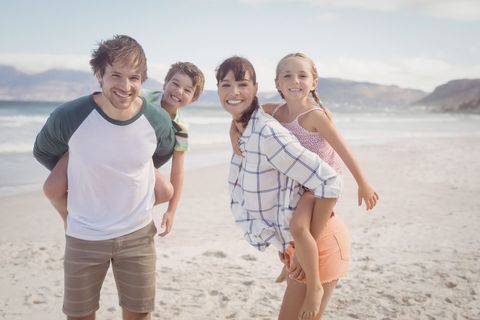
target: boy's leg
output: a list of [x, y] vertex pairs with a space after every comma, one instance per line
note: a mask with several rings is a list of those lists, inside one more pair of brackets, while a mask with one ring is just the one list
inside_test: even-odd
[[159, 170], [155, 170], [155, 205], [169, 201], [172, 197], [174, 193], [174, 190], [172, 185], [169, 180], [164, 177], [161, 175]]
[[66, 222], [67, 212], [67, 201], [68, 183], [67, 178], [68, 156], [68, 152], [66, 152], [60, 159], [47, 178], [43, 186], [44, 193], [54, 207], [60, 214], [65, 223]]

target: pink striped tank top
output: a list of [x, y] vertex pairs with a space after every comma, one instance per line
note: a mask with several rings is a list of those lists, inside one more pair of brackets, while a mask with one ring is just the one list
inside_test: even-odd
[[[312, 132], [307, 130], [300, 125], [298, 121], [299, 117], [300, 117], [314, 110], [318, 109], [318, 107], [315, 107], [304, 112], [299, 114], [292, 122], [285, 123], [281, 122], [282, 125], [286, 128], [293, 134], [294, 134], [302, 145], [309, 150], [319, 155], [321, 159], [328, 163], [337, 173], [341, 173], [341, 159], [325, 138], [323, 138], [319, 132]], [[282, 107], [287, 104], [279, 104], [272, 112], [272, 117]]]

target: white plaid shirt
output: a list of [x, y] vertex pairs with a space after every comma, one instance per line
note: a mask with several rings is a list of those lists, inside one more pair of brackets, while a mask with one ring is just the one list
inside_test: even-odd
[[229, 177], [228, 181], [231, 195], [231, 209], [236, 223], [243, 229], [245, 239], [253, 246], [262, 251], [272, 243], [278, 250], [283, 251], [292, 239], [289, 229], [289, 225], [292, 215], [303, 192], [302, 186], [309, 188], [319, 198], [338, 198], [341, 191], [341, 180], [335, 171], [315, 154], [305, 149], [291, 133], [272, 117], [267, 114], [261, 108], [254, 112], [239, 142], [243, 156], [234, 154], [231, 161]]

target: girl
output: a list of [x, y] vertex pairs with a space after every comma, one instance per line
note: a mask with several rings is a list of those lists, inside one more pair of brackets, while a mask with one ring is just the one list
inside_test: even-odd
[[[161, 226], [166, 229], [159, 236], [166, 236], [171, 230], [175, 214], [183, 187], [184, 175], [184, 155], [188, 148], [188, 134], [187, 127], [180, 115], [179, 109], [196, 101], [202, 93], [205, 81], [202, 71], [195, 65], [189, 62], [177, 62], [171, 66], [165, 78], [163, 91], [144, 92], [145, 99], [150, 103], [162, 107], [171, 117], [175, 131], [176, 139], [174, 151], [172, 157], [172, 163], [170, 177], [170, 182], [162, 176], [158, 170], [155, 171], [155, 205], [169, 201], [167, 210], [163, 216]], [[44, 193], [62, 217], [66, 228], [67, 206], [67, 179], [68, 151], [59, 161], [46, 180], [43, 187]]]
[[[296, 136], [302, 145], [311, 151], [316, 153], [326, 162], [340, 174], [341, 170], [340, 157], [352, 174], [358, 184], [358, 206], [364, 201], [368, 211], [375, 206], [379, 196], [368, 183], [358, 163], [333, 124], [330, 113], [321, 103], [316, 90], [318, 75], [314, 62], [303, 53], [292, 53], [281, 59], [277, 66], [275, 82], [276, 87], [285, 103], [264, 105], [264, 109], [273, 116]], [[318, 253], [323, 251], [321, 241], [322, 237], [330, 233], [338, 234], [336, 238], [342, 242], [344, 247], [348, 247], [349, 242], [345, 227], [338, 227], [341, 223], [337, 217], [335, 223], [331, 219], [334, 215], [333, 210], [336, 203], [336, 198], [315, 199], [313, 211], [295, 211], [290, 224], [290, 230], [295, 241], [295, 254], [291, 257], [291, 249], [285, 257], [292, 278], [303, 279], [303, 272], [306, 278], [307, 289], [301, 312], [301, 319], [313, 319], [322, 315], [334, 287], [331, 282], [335, 284], [339, 277], [345, 274], [347, 269], [342, 267], [342, 262], [336, 267], [337, 273], [329, 271], [324, 266], [327, 262], [326, 256]], [[321, 290], [329, 283], [328, 290]], [[322, 275], [322, 267], [325, 272]]]

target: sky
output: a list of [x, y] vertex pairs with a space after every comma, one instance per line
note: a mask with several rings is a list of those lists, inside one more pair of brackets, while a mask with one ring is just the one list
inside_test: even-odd
[[215, 68], [225, 59], [233, 55], [248, 57], [255, 67], [260, 91], [274, 91], [275, 65], [285, 55], [292, 52], [304, 52], [316, 62], [320, 77], [332, 77], [419, 89], [430, 92], [437, 86], [453, 79], [468, 78], [480, 78], [480, 0], [216, 0], [147, 0], [143, 1], [105, 0], [88, 0], [76, 1], [64, 0], [38, 1], [15, 0], [2, 3], [0, 14], [0, 64], [11, 65], [24, 72], [35, 73], [54, 68], [64, 68], [89, 71], [89, 56], [99, 41], [111, 38], [114, 34], [126, 34], [136, 39], [143, 47], [147, 56], [149, 77], [162, 81], [170, 65], [178, 61], [190, 61], [199, 66], [206, 75], [206, 89], [215, 89]]

